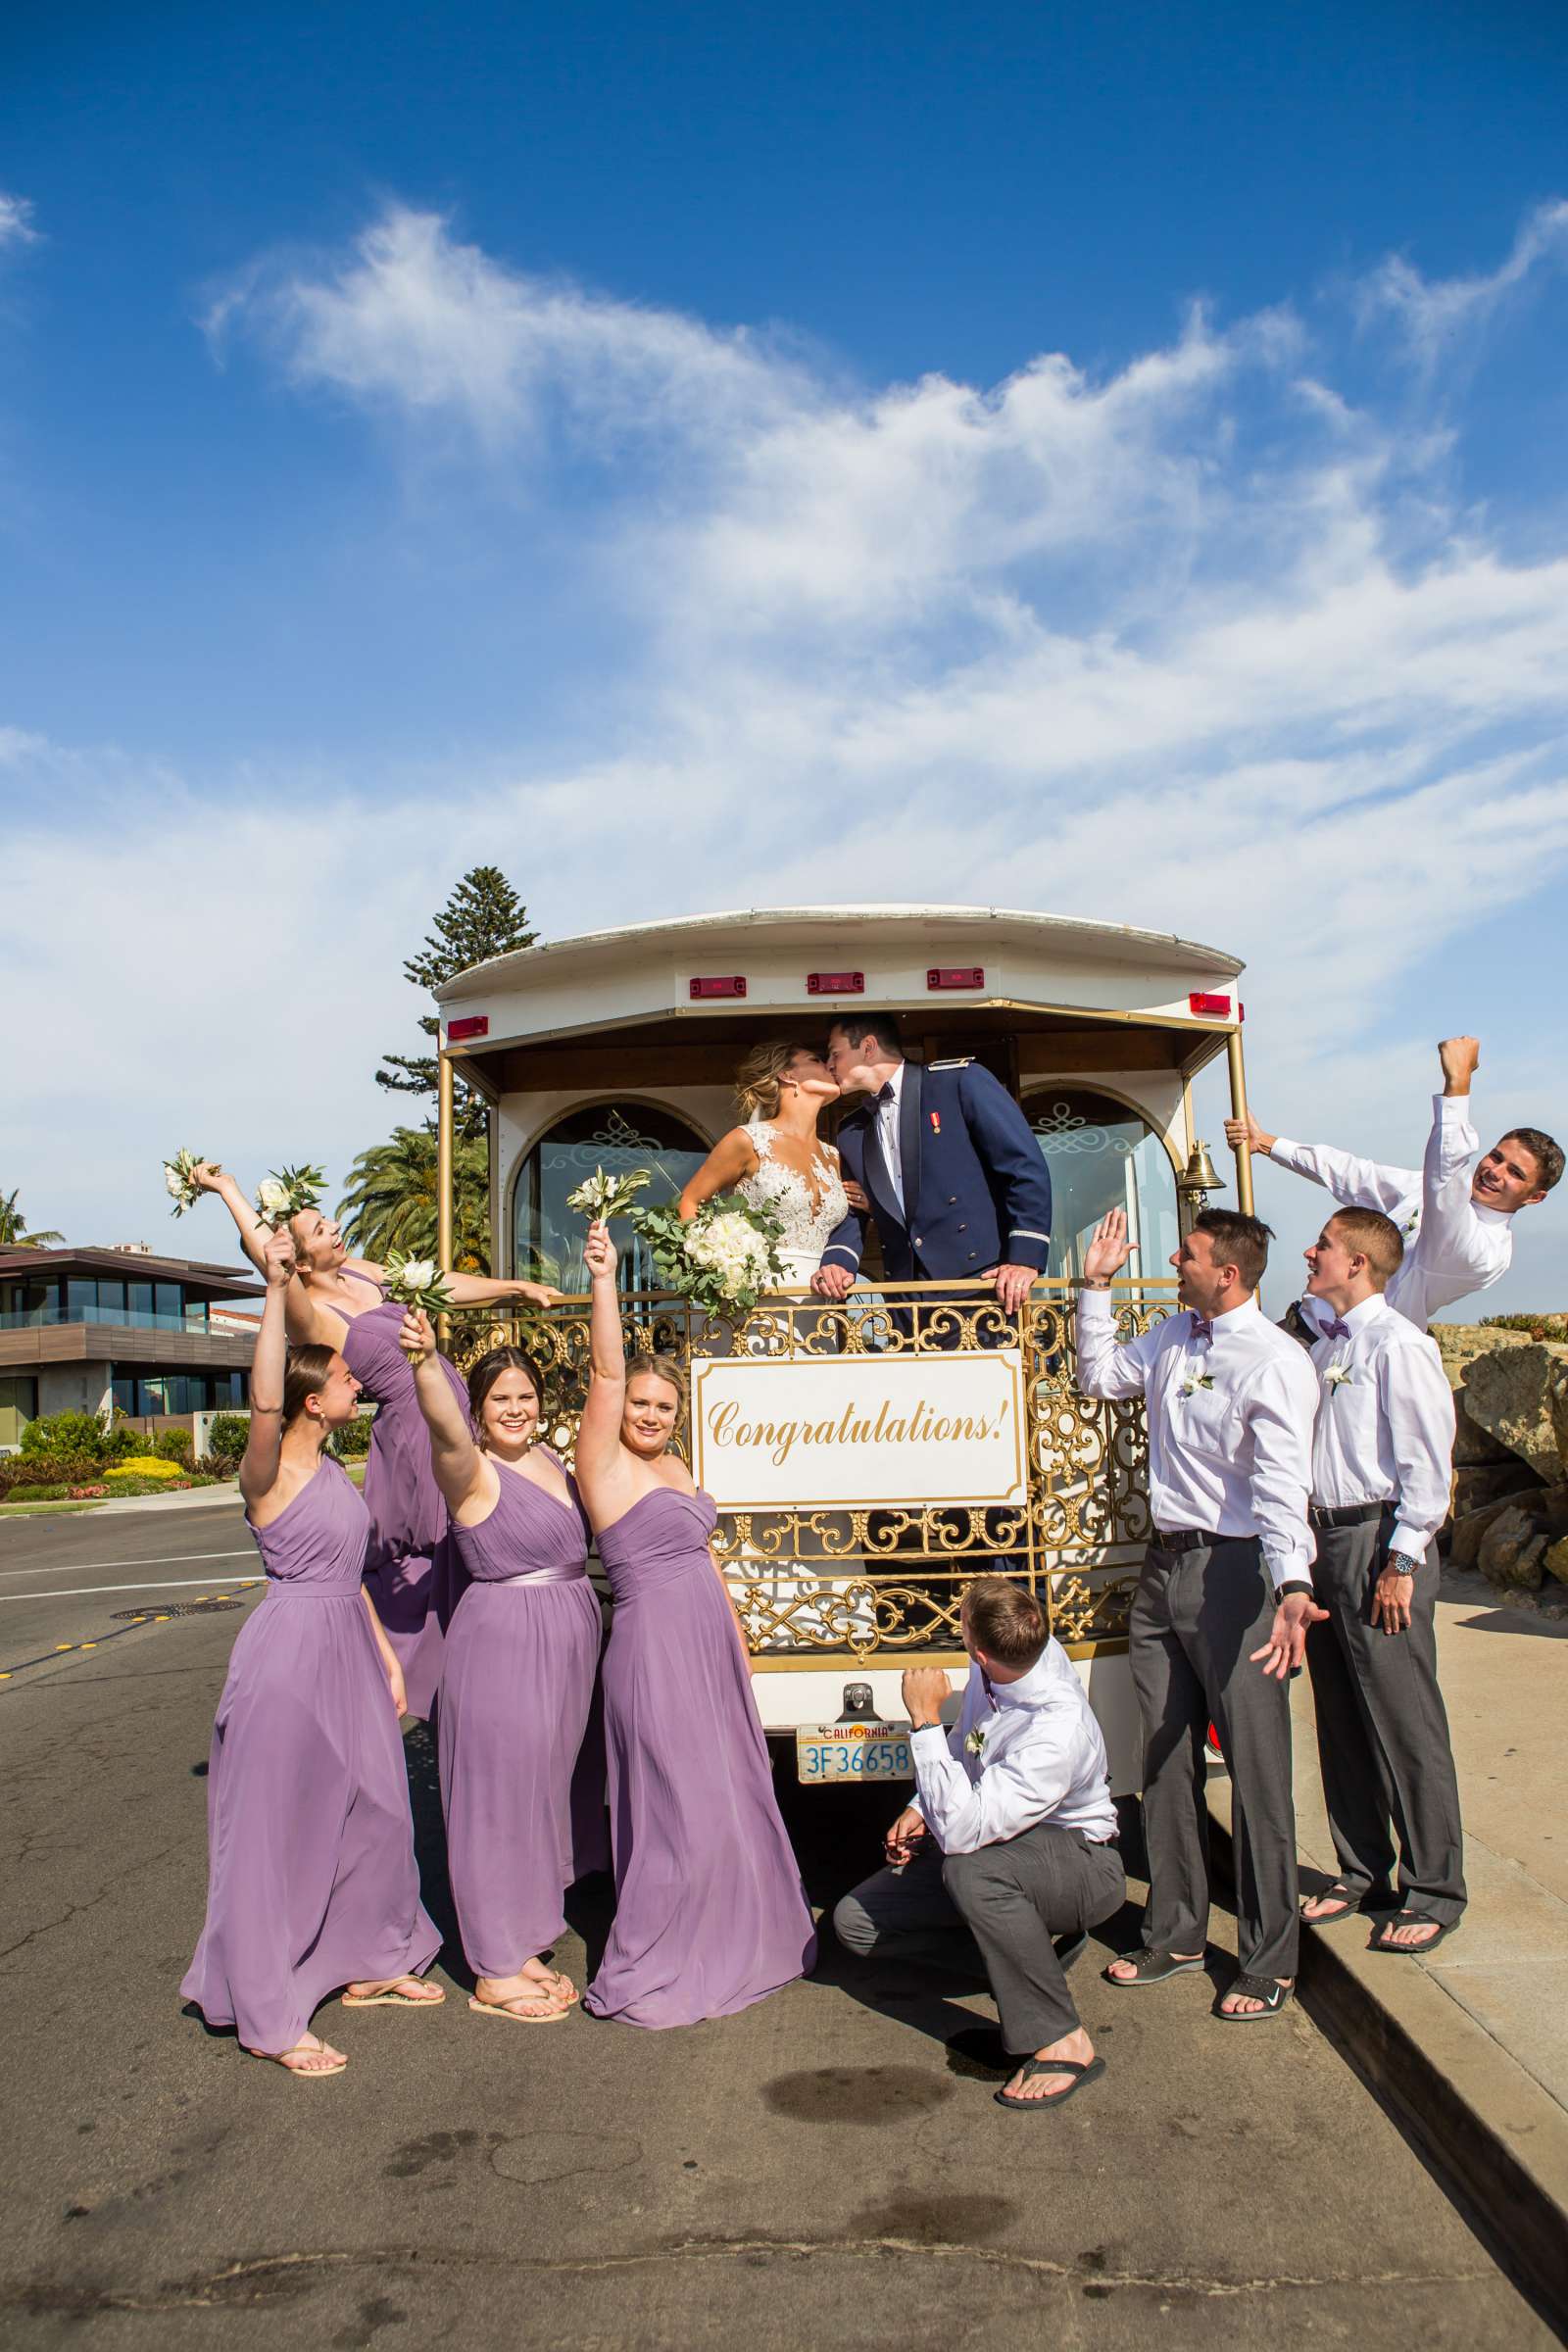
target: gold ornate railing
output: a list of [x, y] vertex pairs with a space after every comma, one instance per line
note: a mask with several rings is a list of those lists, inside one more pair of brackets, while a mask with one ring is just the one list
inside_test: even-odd
[[[630, 1352], [670, 1352], [686, 1362], [744, 1353], [818, 1357], [946, 1357], [1007, 1346], [1022, 1350], [1028, 1476], [1025, 1501], [978, 1507], [909, 1497], [888, 1505], [722, 1511], [714, 1544], [756, 1653], [772, 1665], [821, 1663], [830, 1656], [893, 1664], [917, 1651], [956, 1649], [962, 1589], [978, 1573], [1015, 1574], [1048, 1600], [1054, 1633], [1072, 1645], [1122, 1642], [1139, 1558], [1149, 1533], [1146, 1429], [1142, 1402], [1089, 1399], [1076, 1387], [1075, 1285], [1043, 1280], [1018, 1314], [1005, 1314], [983, 1284], [890, 1284], [833, 1306], [798, 1294], [774, 1294], [736, 1323], [717, 1320], [665, 1294], [631, 1294], [621, 1302]], [[569, 1460], [586, 1391], [589, 1363], [587, 1298], [515, 1320], [483, 1309], [454, 1312], [453, 1358], [464, 1372], [496, 1345], [521, 1346], [539, 1364], [545, 1383], [544, 1435]], [[1117, 1337], [1129, 1340], [1173, 1309], [1174, 1283], [1116, 1286]]]

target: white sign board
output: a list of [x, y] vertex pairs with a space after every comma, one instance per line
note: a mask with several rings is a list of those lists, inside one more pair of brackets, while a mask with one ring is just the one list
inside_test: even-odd
[[692, 1360], [693, 1475], [723, 1509], [904, 1506], [930, 1502], [998, 1505], [1025, 1499], [1026, 1466], [1021, 1349], [1005, 1348], [969, 1353], [803, 1358], [742, 1355]]

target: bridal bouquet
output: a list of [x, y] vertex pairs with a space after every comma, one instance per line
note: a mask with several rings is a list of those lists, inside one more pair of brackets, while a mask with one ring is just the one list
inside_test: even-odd
[[283, 1229], [294, 1215], [307, 1208], [319, 1206], [320, 1191], [325, 1182], [324, 1171], [318, 1166], [307, 1164], [296, 1168], [286, 1167], [269, 1175], [258, 1188], [255, 1205], [259, 1218], [275, 1232]]
[[455, 1303], [446, 1279], [434, 1260], [410, 1257], [394, 1250], [389, 1250], [383, 1263], [384, 1286], [389, 1298], [407, 1306], [423, 1311], [432, 1317], [449, 1309]]
[[202, 1187], [196, 1182], [195, 1169], [204, 1161], [204, 1155], [181, 1148], [164, 1167], [166, 1188], [174, 1204], [172, 1214], [176, 1217], [193, 1206], [202, 1196]]
[[683, 1222], [673, 1206], [632, 1210], [632, 1226], [651, 1250], [661, 1282], [694, 1304], [714, 1313], [749, 1312], [761, 1293], [782, 1277], [784, 1270], [778, 1250], [783, 1224], [771, 1210], [750, 1206], [738, 1196], [721, 1196], [708, 1201], [689, 1222]]
[[616, 1176], [608, 1174], [600, 1165], [591, 1177], [567, 1196], [566, 1206], [593, 1221], [602, 1221], [608, 1225], [613, 1218], [626, 1214], [633, 1200], [653, 1180], [649, 1170], [635, 1170]]

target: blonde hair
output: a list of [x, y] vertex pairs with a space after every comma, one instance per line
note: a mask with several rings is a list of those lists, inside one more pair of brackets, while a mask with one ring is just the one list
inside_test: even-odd
[[798, 1054], [814, 1055], [813, 1049], [798, 1040], [769, 1040], [753, 1048], [738, 1066], [735, 1077], [736, 1100], [744, 1119], [758, 1116], [767, 1119], [777, 1116], [780, 1106], [782, 1078]]
[[645, 1375], [657, 1377], [676, 1390], [680, 1402], [680, 1412], [683, 1416], [688, 1406], [688, 1380], [685, 1368], [676, 1357], [667, 1353], [655, 1353], [644, 1355], [639, 1353], [627, 1365], [627, 1389], [633, 1380]]

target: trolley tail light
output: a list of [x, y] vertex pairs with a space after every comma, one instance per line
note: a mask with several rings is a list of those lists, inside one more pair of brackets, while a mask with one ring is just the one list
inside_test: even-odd
[[934, 992], [975, 990], [983, 988], [985, 984], [985, 967], [932, 967], [927, 970], [926, 981], [928, 991]]
[[1199, 993], [1192, 993], [1189, 998], [1190, 1010], [1196, 1016], [1218, 1018], [1229, 1018], [1232, 1010], [1232, 1001], [1229, 995]]
[[450, 1021], [447, 1026], [447, 1037], [449, 1044], [486, 1036], [489, 1028], [488, 1016], [465, 1016]]
[[864, 975], [858, 971], [840, 971], [836, 972], [811, 972], [807, 977], [807, 993], [813, 995], [847, 996], [863, 994], [864, 988]]
[[689, 994], [692, 1001], [744, 998], [747, 994], [747, 981], [743, 975], [693, 977], [689, 983]]

